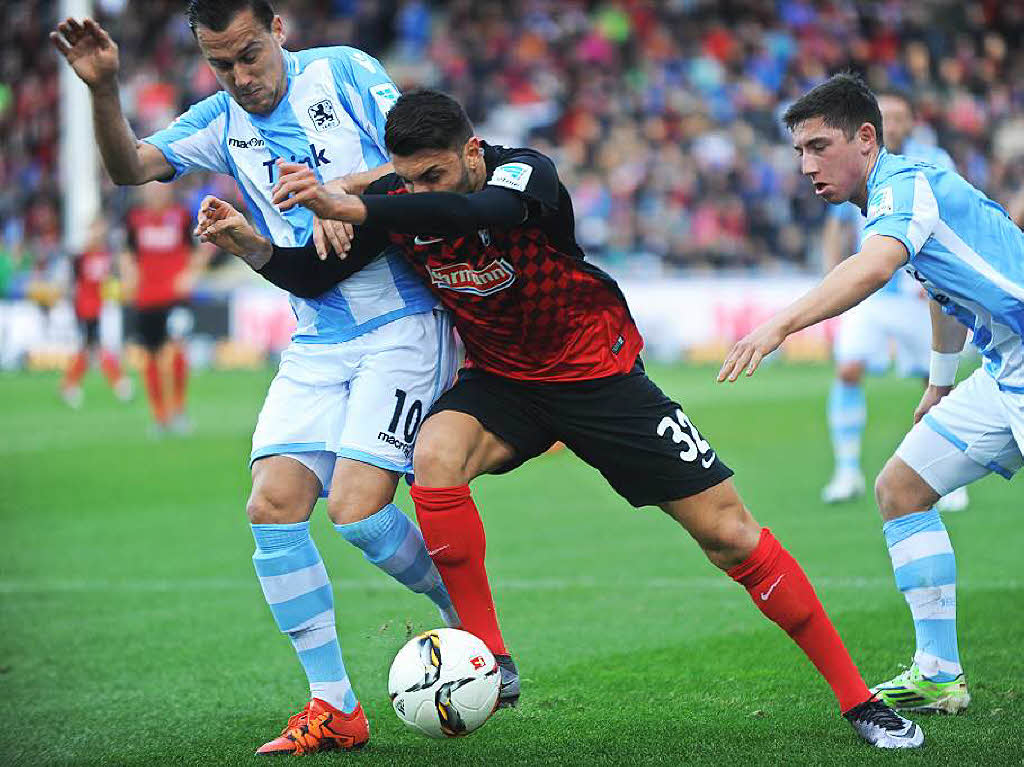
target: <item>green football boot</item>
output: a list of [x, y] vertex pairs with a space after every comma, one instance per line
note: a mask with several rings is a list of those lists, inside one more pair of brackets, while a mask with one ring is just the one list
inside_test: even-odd
[[948, 682], [935, 682], [924, 678], [916, 661], [906, 670], [892, 679], [873, 687], [871, 691], [891, 707], [898, 710], [919, 711], [934, 711], [955, 714], [965, 711], [971, 701], [963, 674]]

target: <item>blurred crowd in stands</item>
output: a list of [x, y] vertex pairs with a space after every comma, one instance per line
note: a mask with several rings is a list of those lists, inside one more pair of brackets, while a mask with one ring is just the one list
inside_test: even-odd
[[[1024, 2], [1017, 0], [820, 1], [800, 0], [515, 0], [277, 0], [275, 7], [286, 18], [289, 48], [349, 43], [379, 57], [402, 89], [423, 85], [444, 89], [464, 102], [482, 137], [504, 144], [529, 144], [551, 154], [575, 200], [578, 236], [589, 251], [625, 268], [761, 269], [814, 268], [824, 205], [802, 178], [779, 117], [791, 100], [835, 71], [850, 68], [865, 75], [873, 87], [902, 89], [916, 99], [919, 115], [918, 138], [937, 142], [950, 152], [963, 176], [1004, 204], [1024, 185]], [[0, 296], [12, 273], [59, 255], [58, 129], [58, 57], [47, 40], [59, 7], [53, 0], [13, 0], [5, 4], [0, 61], [0, 225]], [[177, 113], [218, 88], [183, 17], [184, 0], [96, 0], [96, 15], [120, 45], [123, 104], [139, 137], [166, 125]], [[198, 177], [178, 190], [193, 206], [207, 188], [231, 194], [230, 182]], [[129, 193], [105, 183], [105, 210], [115, 217], [127, 206]]]

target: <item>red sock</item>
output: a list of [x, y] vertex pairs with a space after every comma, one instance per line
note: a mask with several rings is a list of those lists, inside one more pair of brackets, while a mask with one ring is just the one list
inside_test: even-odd
[[414, 501], [417, 518], [428, 550], [444, 582], [465, 630], [479, 637], [494, 654], [507, 654], [499, 627], [484, 563], [486, 543], [483, 526], [467, 485], [445, 488], [429, 488], [414, 484], [409, 493]]
[[181, 346], [175, 346], [173, 351], [172, 364], [172, 384], [173, 388], [172, 397], [172, 406], [173, 412], [178, 413], [183, 412], [184, 408], [188, 371], [187, 359], [184, 350]]
[[119, 361], [116, 355], [110, 352], [102, 351], [100, 355], [101, 368], [104, 374], [111, 386], [115, 386], [121, 378], [121, 370]]
[[161, 377], [156, 355], [150, 354], [146, 358], [144, 370], [147, 395], [155, 420], [159, 423], [166, 423], [166, 415], [163, 397], [163, 390]]
[[62, 383], [62, 388], [69, 388], [78, 385], [87, 369], [89, 357], [87, 349], [81, 349], [75, 356], [66, 371], [64, 379]]
[[781, 627], [801, 648], [832, 688], [843, 713], [869, 699], [871, 695], [854, 663], [800, 566], [767, 529], [763, 527], [758, 545], [745, 562], [728, 571], [728, 575], [745, 587], [756, 605], [766, 616]]

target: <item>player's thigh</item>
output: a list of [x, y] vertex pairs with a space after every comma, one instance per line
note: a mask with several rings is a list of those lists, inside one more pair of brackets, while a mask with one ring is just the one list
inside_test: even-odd
[[669, 501], [696, 495], [722, 482], [733, 475], [681, 406], [666, 395], [638, 366], [631, 374], [549, 388], [546, 404], [548, 417], [555, 423], [556, 433], [572, 451], [600, 472], [618, 493], [634, 506], [659, 505]]
[[392, 502], [401, 474], [381, 468], [365, 462], [346, 458], [337, 458], [327, 502], [328, 515], [334, 524], [348, 524], [367, 518]]
[[728, 569], [744, 562], [757, 546], [760, 534], [760, 527], [741, 500], [731, 479], [727, 479], [695, 495], [677, 499], [660, 504], [661, 508], [687, 530], [713, 563], [723, 569]]
[[417, 483], [432, 486], [458, 485], [484, 473], [505, 473], [547, 450], [555, 440], [540, 411], [535, 408], [527, 385], [474, 369], [460, 371], [458, 379], [435, 403], [421, 431], [414, 455], [414, 464]]
[[1010, 479], [1024, 462], [1008, 420], [1002, 394], [990, 376], [980, 368], [930, 410], [905, 438], [896, 452], [896, 456], [919, 476], [940, 497], [991, 472]]
[[337, 444], [331, 446], [339, 456], [372, 465], [384, 470], [399, 473], [410, 471], [413, 447], [423, 420], [443, 390], [447, 388], [454, 376], [454, 343], [446, 313], [428, 312], [401, 318], [351, 342], [359, 357], [349, 384], [348, 407]]
[[247, 506], [247, 514], [252, 524], [293, 524], [307, 520], [321, 491], [321, 483], [314, 469], [305, 462], [311, 459], [312, 454], [285, 455], [279, 454], [264, 457], [253, 462], [251, 470], [252, 476], [252, 488]]

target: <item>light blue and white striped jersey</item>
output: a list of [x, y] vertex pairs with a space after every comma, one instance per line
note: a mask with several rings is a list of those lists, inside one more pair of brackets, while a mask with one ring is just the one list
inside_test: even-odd
[[[174, 178], [199, 169], [230, 174], [238, 184], [257, 228], [279, 246], [302, 245], [311, 237], [314, 215], [300, 206], [281, 213], [271, 202], [278, 158], [309, 164], [323, 181], [374, 168], [389, 161], [384, 146], [385, 117], [399, 92], [375, 58], [352, 47], [331, 47], [284, 53], [288, 90], [275, 110], [269, 116], [247, 113], [223, 90], [197, 103], [165, 129], [144, 140], [159, 148], [174, 169]], [[293, 340], [300, 343], [334, 343], [346, 341], [399, 318], [433, 309], [437, 302], [397, 251], [386, 251], [379, 258], [315, 300], [289, 296], [298, 324]]]
[[[933, 144], [927, 144], [908, 137], [904, 144], [901, 156], [917, 161], [926, 162], [955, 171], [955, 163], [946, 151]], [[853, 227], [857, 234], [858, 248], [863, 239], [863, 232], [866, 220], [859, 209], [852, 201], [835, 206], [830, 206], [829, 217], [837, 220], [845, 225]], [[907, 274], [900, 270], [878, 293], [893, 295], [915, 293], [919, 290], [920, 285]]]
[[945, 310], [974, 331], [974, 342], [984, 356], [984, 366], [1002, 390], [1024, 393], [1024, 234], [999, 206], [953, 171], [888, 153], [883, 148], [867, 180], [867, 222], [863, 236], [885, 235], [901, 240], [909, 254], [907, 269]]

